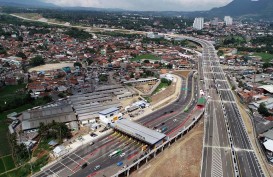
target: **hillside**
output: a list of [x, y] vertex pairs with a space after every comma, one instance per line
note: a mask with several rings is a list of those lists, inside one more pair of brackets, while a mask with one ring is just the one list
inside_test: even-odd
[[265, 18], [273, 20], [273, 0], [235, 0], [223, 7], [215, 8], [211, 9], [213, 10], [208, 11], [208, 16], [223, 16], [227, 15], [234, 16], [250, 16], [254, 17]]

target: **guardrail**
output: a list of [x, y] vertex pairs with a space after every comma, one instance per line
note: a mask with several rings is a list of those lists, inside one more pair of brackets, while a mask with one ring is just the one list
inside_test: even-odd
[[169, 139], [165, 142], [159, 146], [152, 150], [144, 156], [138, 159], [138, 161], [137, 161], [125, 168], [121, 170], [117, 173], [113, 175], [112, 176], [112, 177], [116, 177], [129, 176], [130, 172], [131, 172], [134, 170], [138, 170], [140, 166], [146, 164], [146, 163], [157, 155], [157, 153], [163, 152], [164, 150], [164, 148], [168, 147], [175, 142], [184, 135], [188, 133], [198, 122], [202, 117], [204, 114], [204, 109], [195, 119], [195, 120], [182, 131], [180, 132], [175, 136]]

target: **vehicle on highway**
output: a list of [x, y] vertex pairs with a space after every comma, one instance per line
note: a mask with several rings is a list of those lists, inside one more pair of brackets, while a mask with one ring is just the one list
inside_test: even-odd
[[172, 110], [168, 113], [173, 113], [175, 111]]
[[110, 154], [109, 153], [109, 158], [111, 158], [115, 156], [119, 155], [123, 152], [121, 151], [123, 150], [119, 149], [115, 151]]
[[90, 134], [91, 137], [94, 137], [99, 136], [97, 134], [93, 133]]
[[123, 162], [121, 161], [117, 163], [117, 166], [122, 166], [123, 164]]
[[162, 122], [161, 125], [165, 125], [165, 122]]
[[86, 163], [82, 164], [81, 168], [84, 169], [86, 166], [87, 168], [87, 165], [89, 164]]
[[90, 142], [89, 144], [90, 146], [94, 145], [94, 142]]
[[173, 122], [176, 122], [177, 120], [178, 119], [174, 119]]
[[100, 169], [102, 167], [99, 165], [95, 166], [94, 169], [95, 171]]
[[121, 156], [119, 157], [124, 157], [125, 155], [125, 153], [123, 153], [119, 155]]

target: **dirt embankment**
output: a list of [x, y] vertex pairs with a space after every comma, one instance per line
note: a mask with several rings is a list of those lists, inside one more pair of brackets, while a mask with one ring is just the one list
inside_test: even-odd
[[191, 132], [174, 144], [168, 149], [163, 152], [150, 162], [143, 166], [137, 171], [132, 174], [132, 177], [155, 177], [153, 176], [160, 177], [199, 177], [200, 175], [201, 165], [200, 167], [202, 156], [202, 150], [204, 130], [203, 118], [201, 120], [196, 126], [196, 127], [191, 130]]

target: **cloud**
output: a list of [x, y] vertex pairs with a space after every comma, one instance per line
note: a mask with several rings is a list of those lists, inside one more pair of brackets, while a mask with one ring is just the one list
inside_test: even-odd
[[110, 8], [118, 8], [130, 10], [144, 10], [142, 11], [153, 10], [155, 11], [160, 10], [185, 11], [204, 10], [208, 10], [214, 7], [218, 7], [223, 6], [227, 4], [233, 0], [57, 0], [59, 1], [53, 0], [43, 0], [60, 6], [73, 7], [77, 6], [80, 7], [87, 7]]

